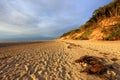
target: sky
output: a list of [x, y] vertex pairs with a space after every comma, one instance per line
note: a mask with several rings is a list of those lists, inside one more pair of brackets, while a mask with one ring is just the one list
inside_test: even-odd
[[0, 41], [19, 40], [45, 40], [54, 39], [58, 37], [69, 30], [78, 28], [87, 21], [91, 17], [94, 10], [107, 4], [111, 2], [113, 0], [0, 0]]

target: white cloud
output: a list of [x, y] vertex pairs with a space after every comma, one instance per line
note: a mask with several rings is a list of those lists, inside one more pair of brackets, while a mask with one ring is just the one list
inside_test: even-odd
[[39, 37], [45, 38], [48, 37], [57, 37], [61, 34], [71, 29], [73, 29], [79, 27], [79, 25], [83, 24], [86, 20], [88, 20], [91, 15], [93, 10], [98, 7], [111, 1], [109, 0], [102, 1], [100, 0], [88, 0], [87, 2], [84, 0], [1, 0], [0, 3], [0, 38], [3, 39], [8, 39], [14, 37], [20, 38], [24, 37], [25, 38]]
[[23, 32], [19, 29], [20, 28], [15, 26], [17, 25], [13, 25], [5, 23], [0, 22], [0, 32], [4, 32], [11, 33], [19, 34]]

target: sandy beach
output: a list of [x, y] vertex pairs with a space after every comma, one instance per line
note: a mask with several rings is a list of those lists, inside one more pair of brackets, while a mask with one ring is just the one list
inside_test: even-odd
[[[106, 64], [110, 64], [118, 68], [115, 71], [116, 74], [114, 79], [111, 78], [111, 80], [120, 80], [120, 41], [91, 41], [85, 40], [87, 41], [81, 40], [54, 40], [52, 41], [42, 41], [23, 43], [18, 43], [20, 44], [14, 43], [0, 43], [0, 80], [103, 80], [103, 79], [99, 77], [94, 75], [90, 75], [85, 73], [81, 73], [80, 71], [81, 67], [80, 64], [75, 63], [75, 60], [80, 58], [82, 56], [87, 55], [101, 57], [105, 59], [106, 60]], [[118, 59], [116, 61], [112, 61], [113, 57], [114, 58]]]

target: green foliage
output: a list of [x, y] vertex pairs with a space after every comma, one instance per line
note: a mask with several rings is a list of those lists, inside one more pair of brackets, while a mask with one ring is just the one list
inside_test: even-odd
[[76, 30], [72, 30], [68, 32], [63, 34], [61, 37], [63, 37], [69, 35], [76, 33], [77, 33], [81, 30], [77, 29]]
[[120, 36], [120, 24], [119, 24], [115, 25], [115, 26], [113, 30], [110, 35], [104, 38], [104, 40], [115, 40], [113, 38], [117, 39], [118, 38], [119, 40]]
[[[84, 24], [79, 28], [81, 29], [72, 30], [66, 33], [61, 36], [62, 37], [69, 35], [76, 34], [74, 33], [85, 32], [80, 36], [81, 37], [76, 39], [80, 39], [85, 39], [83, 40], [88, 39], [88, 37], [92, 32], [94, 29], [100, 26], [98, 23], [104, 19], [112, 17], [116, 17], [120, 16], [120, 0], [114, 0], [113, 2], [109, 3], [109, 4], [102, 7], [101, 7], [93, 12], [93, 14], [91, 18]], [[120, 40], [120, 24], [114, 26], [113, 27], [112, 31], [110, 28], [110, 30], [105, 28], [101, 31], [106, 34], [111, 34], [106, 37], [102, 39], [107, 40], [113, 40], [113, 38], [119, 38]]]
[[115, 16], [120, 16], [120, 0], [114, 0], [113, 2], [109, 3], [109, 4], [99, 8], [100, 9], [98, 9], [94, 11], [92, 16], [85, 24], [80, 27], [82, 31], [83, 30], [85, 29], [85, 30], [89, 28], [94, 24], [95, 24], [104, 19], [107, 18]]
[[81, 40], [88, 40], [88, 36], [92, 33], [93, 30], [88, 30], [84, 32], [80, 37]]
[[88, 22], [81, 27], [83, 31], [84, 30], [88, 29], [91, 25], [91, 24], [92, 23]]

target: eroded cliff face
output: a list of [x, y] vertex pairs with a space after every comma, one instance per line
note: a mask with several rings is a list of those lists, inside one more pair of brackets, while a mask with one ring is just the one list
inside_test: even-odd
[[118, 17], [113, 17], [105, 19], [99, 22], [98, 23], [98, 27], [95, 29], [93, 31], [88, 37], [89, 39], [96, 40], [102, 40], [106, 37], [110, 35], [113, 30], [111, 29], [113, 29], [117, 26], [114, 25], [120, 24], [120, 16], [116, 16]]
[[110, 25], [115, 25], [120, 23], [120, 16], [117, 16], [113, 17], [107, 18], [99, 22], [98, 21], [98, 25], [102, 26], [100, 27], [112, 26]]
[[[111, 40], [119, 40], [119, 36], [118, 38], [114, 38], [118, 35], [112, 35], [113, 33], [111, 32], [115, 32], [116, 25], [120, 24], [120, 16], [114, 16], [116, 17], [112, 17], [101, 20], [96, 23], [98, 24], [96, 24], [93, 26], [93, 25], [89, 27], [93, 27], [95, 28], [89, 28], [91, 29], [80, 31], [81, 32], [76, 32], [63, 36], [59, 38], [62, 39], [77, 39], [92, 40], [105, 40], [106, 39], [107, 41], [107, 37], [109, 40], [109, 36], [111, 36]], [[118, 32], [117, 34], [119, 34]], [[118, 27], [119, 29], [119, 26]]]
[[100, 9], [96, 9], [93, 13], [92, 17], [84, 24], [82, 26], [81, 25], [79, 29], [69, 31], [69, 32], [63, 34], [60, 38], [61, 39], [71, 39], [86, 40], [120, 40], [120, 0], [114, 0], [114, 1], [104, 6], [99, 8]]

